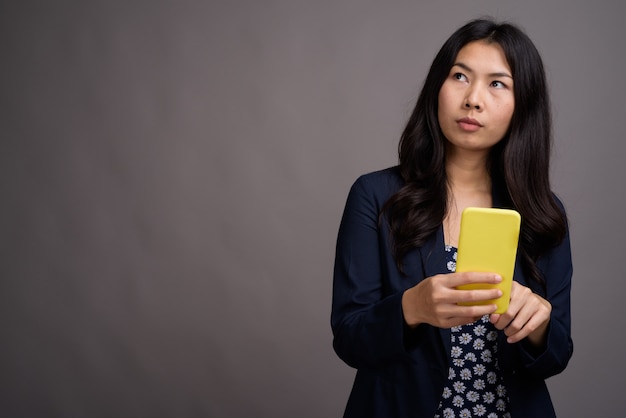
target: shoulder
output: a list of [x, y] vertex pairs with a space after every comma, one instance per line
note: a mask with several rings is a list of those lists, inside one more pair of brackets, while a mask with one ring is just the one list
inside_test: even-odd
[[361, 175], [355, 182], [352, 187], [353, 190], [357, 189], [368, 192], [368, 194], [387, 198], [394, 194], [405, 184], [400, 174], [399, 166], [395, 166]]
[[398, 166], [364, 174], [358, 177], [351, 187], [346, 206], [346, 210], [349, 212], [353, 210], [359, 212], [365, 211], [375, 214], [379, 213], [386, 202], [403, 186], [404, 182], [400, 174]]
[[[553, 248], [539, 258], [538, 262], [540, 267], [544, 271], [549, 268], [546, 264], [555, 263], [560, 266], [559, 269], [563, 271], [569, 272], [569, 277], [571, 278], [572, 263], [571, 258], [571, 250], [569, 224], [565, 206], [561, 199], [552, 191], [552, 197], [556, 206], [561, 212], [563, 216], [564, 226], [563, 236], [560, 242], [556, 244]], [[546, 276], [548, 277], [551, 275], [546, 272]]]
[[565, 205], [557, 194], [551, 191], [552, 197], [557, 206], [562, 212], [565, 216], [566, 212]]

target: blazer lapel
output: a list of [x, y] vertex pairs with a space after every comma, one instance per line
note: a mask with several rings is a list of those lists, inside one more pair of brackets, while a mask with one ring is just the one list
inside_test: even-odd
[[[445, 246], [443, 232], [443, 227], [441, 226], [430, 240], [423, 246], [419, 250], [422, 263], [424, 279], [439, 274], [444, 274], [448, 273], [446, 265]], [[438, 328], [445, 349], [446, 357], [448, 357], [451, 351], [451, 332], [449, 328]]]

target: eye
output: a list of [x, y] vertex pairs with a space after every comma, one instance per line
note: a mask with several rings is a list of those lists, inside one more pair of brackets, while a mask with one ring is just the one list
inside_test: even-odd
[[500, 88], [506, 88], [506, 86], [503, 82], [496, 80], [495, 80], [491, 82], [491, 86], [493, 87]]
[[463, 74], [458, 72], [453, 74], [453, 78], [460, 81], [467, 81], [467, 77]]

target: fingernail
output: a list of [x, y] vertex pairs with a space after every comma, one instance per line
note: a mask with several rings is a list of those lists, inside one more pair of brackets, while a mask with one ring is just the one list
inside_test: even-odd
[[497, 282], [501, 282], [502, 281], [502, 277], [500, 275], [496, 275], [495, 277], [495, 281]]

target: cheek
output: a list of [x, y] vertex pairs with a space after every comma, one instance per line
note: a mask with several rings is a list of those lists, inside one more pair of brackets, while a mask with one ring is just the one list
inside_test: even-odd
[[440, 109], [445, 107], [449, 105], [450, 99], [450, 93], [449, 89], [446, 88], [446, 84], [444, 82], [444, 84], [440, 90], [438, 97], [439, 107]]
[[508, 129], [509, 126], [512, 119], [514, 108], [515, 107], [511, 104], [506, 104], [508, 105], [501, 106], [499, 109], [498, 116], [498, 120], [501, 125], [503, 125], [504, 129]]
[[451, 111], [449, 110], [451, 101], [449, 92], [445, 88], [445, 84], [440, 91], [438, 97], [438, 114], [440, 125], [443, 119]]

